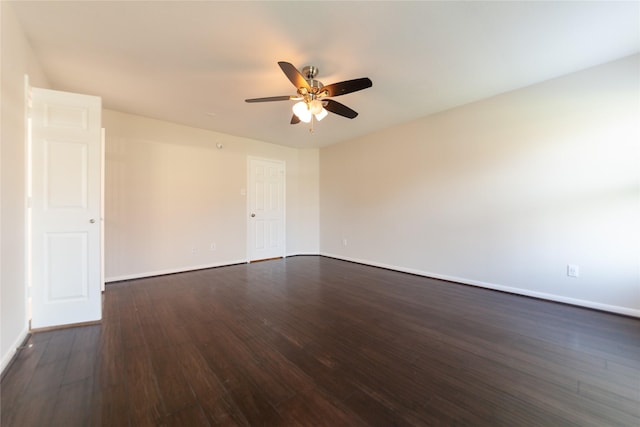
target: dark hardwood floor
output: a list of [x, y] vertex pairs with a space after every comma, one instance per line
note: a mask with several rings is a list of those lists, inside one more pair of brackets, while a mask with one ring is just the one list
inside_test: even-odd
[[1, 427], [54, 426], [406, 426], [640, 426], [640, 320], [379, 269], [322, 257], [306, 256], [109, 284], [104, 296], [104, 319], [102, 324], [35, 333], [5, 374], [1, 384]]

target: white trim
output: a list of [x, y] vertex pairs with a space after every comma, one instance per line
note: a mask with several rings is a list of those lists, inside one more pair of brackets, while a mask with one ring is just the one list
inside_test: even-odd
[[104, 282], [108, 283], [129, 280], [165, 275], [192, 271], [213, 268], [247, 263], [246, 259], [241, 259], [243, 260], [228, 261], [211, 264], [198, 265], [194, 266], [162, 270], [152, 271], [141, 273], [137, 273], [126, 275], [107, 277]]
[[100, 189], [100, 263], [100, 283], [101, 291], [105, 292], [105, 216], [105, 179], [106, 157], [106, 153], [105, 149], [106, 145], [105, 136], [105, 128], [101, 127], [101, 134], [100, 161], [101, 165], [100, 182], [101, 180]]
[[[445, 275], [407, 268], [334, 254], [320, 252], [322, 253], [289, 253], [285, 257], [302, 256], [324, 256], [337, 259], [416, 275], [499, 291], [572, 305], [634, 317], [640, 318], [640, 310], [600, 303], [591, 301], [532, 291], [524, 289], [490, 283], [453, 276]], [[106, 283], [129, 280], [191, 271], [247, 263], [247, 260], [228, 261], [220, 263], [157, 271], [127, 275], [106, 278]]]
[[2, 359], [0, 363], [0, 374], [4, 372], [5, 369], [9, 364], [12, 359], [15, 355], [17, 351], [18, 347], [20, 347], [25, 340], [28, 334], [28, 327], [25, 326], [25, 329], [22, 330], [15, 341], [14, 341], [10, 347], [11, 350], [6, 353], [8, 354], [3, 355]]
[[287, 253], [284, 258], [299, 256], [319, 256], [321, 255], [317, 253], [319, 252], [299, 252], [295, 253]]
[[27, 327], [32, 317], [31, 296], [31, 292], [32, 282], [31, 278], [32, 272], [32, 199], [32, 128], [31, 123], [32, 105], [32, 87], [30, 81], [29, 74], [24, 74], [24, 95], [25, 99], [24, 112], [25, 139], [24, 143], [25, 173], [25, 200], [24, 211], [25, 215], [24, 244], [24, 274], [25, 320]]
[[444, 275], [425, 271], [401, 267], [333, 254], [327, 253], [320, 253], [321, 256], [329, 257], [387, 269], [431, 278], [484, 288], [557, 302], [619, 314], [634, 317], [640, 318], [640, 310], [619, 306], [604, 304], [596, 302], [540, 292], [474, 280], [453, 276]]

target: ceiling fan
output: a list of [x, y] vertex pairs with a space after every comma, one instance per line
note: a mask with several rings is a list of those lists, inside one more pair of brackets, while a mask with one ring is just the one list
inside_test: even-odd
[[325, 86], [315, 78], [319, 70], [314, 66], [305, 66], [301, 72], [288, 62], [281, 61], [277, 63], [284, 73], [297, 89], [297, 95], [289, 95], [247, 99], [245, 101], [249, 103], [279, 101], [291, 100], [298, 101], [293, 107], [293, 114], [290, 124], [296, 124], [302, 121], [306, 123], [311, 122], [310, 132], [313, 132], [313, 119], [320, 121], [330, 112], [350, 119], [354, 118], [359, 114], [350, 108], [330, 98], [346, 94], [368, 88], [372, 86], [372, 81], [368, 78], [361, 78], [339, 82]]

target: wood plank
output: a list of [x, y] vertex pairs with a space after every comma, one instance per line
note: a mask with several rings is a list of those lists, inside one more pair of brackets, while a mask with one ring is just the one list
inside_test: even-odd
[[155, 376], [158, 389], [162, 398], [164, 411], [164, 416], [179, 412], [185, 408], [190, 407], [197, 406], [195, 395], [189, 384], [186, 380], [180, 369], [176, 369], [177, 354], [172, 346], [153, 350], [153, 355], [151, 362]]
[[94, 427], [125, 426], [130, 426], [129, 417], [128, 391], [124, 383], [94, 390], [92, 394], [90, 425]]
[[140, 425], [157, 424], [165, 413], [160, 392], [158, 388], [157, 380], [152, 366], [151, 359], [152, 353], [147, 350], [145, 346], [137, 346], [125, 350], [124, 362], [126, 379], [125, 384], [128, 395], [128, 410], [130, 417], [131, 424], [136, 425]]
[[77, 381], [73, 383], [62, 386], [58, 392], [53, 413], [50, 420], [47, 420], [46, 425], [59, 426], [75, 426], [88, 425], [91, 415], [92, 406], [91, 405], [93, 397], [91, 393], [92, 385], [92, 378], [86, 378], [83, 380]]

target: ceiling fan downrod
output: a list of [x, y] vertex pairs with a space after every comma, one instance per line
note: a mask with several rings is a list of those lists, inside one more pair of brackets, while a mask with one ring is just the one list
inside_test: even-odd
[[313, 66], [306, 66], [302, 69], [302, 73], [306, 80], [310, 80], [314, 78], [320, 70], [317, 67]]

